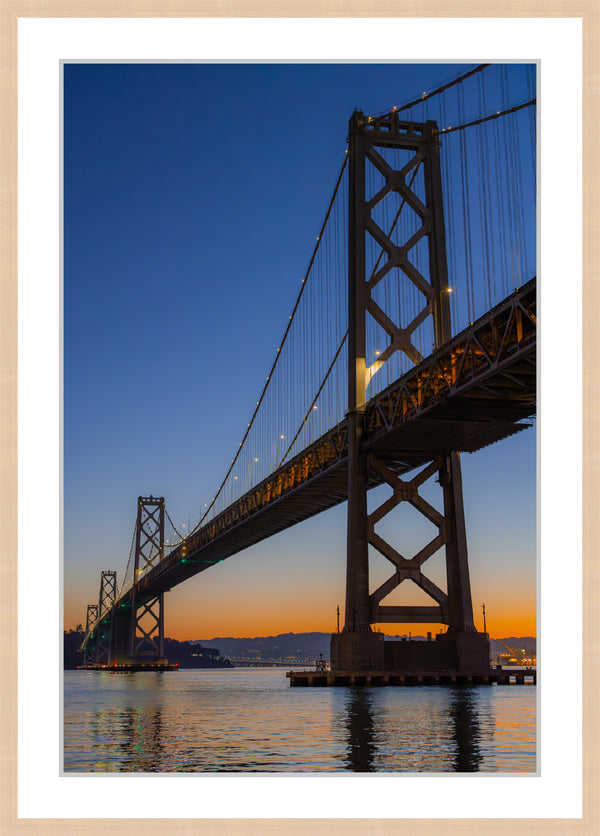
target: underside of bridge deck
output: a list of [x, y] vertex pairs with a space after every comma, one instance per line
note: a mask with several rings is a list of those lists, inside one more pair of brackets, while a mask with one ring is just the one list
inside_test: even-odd
[[[399, 478], [452, 451], [473, 452], [530, 427], [536, 401], [536, 338], [535, 319], [536, 283], [534, 279], [381, 393], [367, 403], [365, 448]], [[137, 607], [213, 565], [269, 537], [347, 500], [348, 494], [348, 432], [345, 420], [189, 537], [142, 576], [134, 589]], [[368, 474], [368, 489], [385, 482], [380, 472], [371, 468]], [[132, 600], [132, 588], [115, 605], [127, 606]]]

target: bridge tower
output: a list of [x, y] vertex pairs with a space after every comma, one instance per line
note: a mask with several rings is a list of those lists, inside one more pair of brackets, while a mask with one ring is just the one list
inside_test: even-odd
[[129, 635], [129, 657], [136, 660], [157, 661], [164, 657], [164, 593], [149, 596], [143, 594], [143, 587], [140, 583], [144, 575], [161, 561], [164, 555], [165, 501], [163, 497], [138, 497], [132, 600]]
[[[96, 663], [96, 641], [90, 636], [84, 647], [83, 654], [83, 666], [94, 664]], [[98, 604], [88, 604], [86, 620], [85, 635], [87, 636], [92, 627], [98, 619]]]
[[138, 497], [133, 575], [133, 583], [130, 591], [117, 602], [116, 572], [102, 572], [99, 602], [88, 606], [83, 664], [87, 666], [99, 667], [104, 665], [166, 666], [167, 661], [164, 657], [164, 595], [145, 592], [144, 576], [164, 558], [165, 503], [163, 497], [151, 497]]
[[[434, 659], [442, 666], [476, 673], [489, 668], [487, 635], [476, 633], [473, 621], [462, 492], [460, 459], [457, 451], [440, 449], [427, 466], [408, 482], [399, 478], [393, 457], [365, 446], [365, 414], [369, 381], [396, 352], [403, 352], [414, 365], [424, 359], [417, 347], [415, 335], [429, 317], [435, 349], [451, 338], [451, 324], [438, 134], [435, 122], [418, 123], [401, 121], [395, 112], [373, 119], [356, 110], [349, 122], [349, 256], [348, 415], [349, 431], [347, 559], [345, 622], [342, 632], [332, 636], [331, 658], [334, 668], [348, 670], [427, 665]], [[402, 501], [408, 502], [437, 528], [437, 536], [410, 559], [403, 556], [374, 529], [378, 522]], [[380, 623], [439, 623], [448, 625], [448, 631], [421, 652], [431, 657], [416, 658], [412, 647], [412, 661], [398, 657], [400, 642], [384, 643], [382, 634], [371, 631], [371, 624]], [[422, 303], [421, 311], [407, 324], [394, 322], [383, 307], [377, 288], [394, 269]], [[401, 206], [417, 218], [409, 237], [401, 241], [399, 229], [384, 231], [374, 215], [377, 205], [396, 192]], [[411, 580], [432, 598], [432, 606], [384, 606], [380, 602], [404, 580]], [[369, 592], [369, 544], [393, 564], [395, 573], [375, 591]], [[422, 573], [422, 564], [444, 545], [445, 550], [447, 593]], [[392, 488], [394, 495], [369, 515], [367, 508], [368, 476], [373, 473]], [[373, 362], [367, 362], [366, 332], [369, 316], [386, 335], [388, 343]], [[420, 485], [437, 474], [443, 493], [443, 514], [419, 496]], [[368, 166], [385, 182], [369, 199], [366, 191]], [[380, 260], [367, 271], [367, 247], [368, 235], [381, 250]], [[425, 266], [418, 270], [411, 250], [426, 238]]]
[[83, 649], [83, 666], [107, 665], [110, 661], [113, 635], [113, 620], [112, 613], [108, 615], [116, 599], [116, 571], [101, 571], [99, 598], [97, 604], [88, 604], [86, 620], [86, 639]]
[[103, 616], [109, 612], [115, 602], [117, 590], [116, 585], [116, 571], [102, 571], [101, 576], [100, 590], [98, 608], [98, 620], [96, 630], [96, 643], [97, 647], [96, 660], [97, 664], [104, 665], [109, 663], [111, 654], [112, 636], [112, 617], [107, 615], [105, 618]]

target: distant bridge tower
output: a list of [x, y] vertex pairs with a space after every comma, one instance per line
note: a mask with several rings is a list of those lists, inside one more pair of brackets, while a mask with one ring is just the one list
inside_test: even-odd
[[138, 497], [135, 537], [135, 547], [132, 588], [117, 602], [116, 572], [102, 572], [98, 605], [88, 605], [83, 664], [92, 666], [115, 665], [166, 664], [164, 657], [164, 594], [145, 593], [145, 577], [148, 571], [160, 563], [164, 555], [165, 504], [163, 497]]
[[[448, 667], [488, 668], [487, 638], [475, 632], [470, 588], [459, 453], [439, 448], [423, 470], [408, 482], [399, 478], [395, 464], [399, 456], [365, 447], [365, 414], [369, 381], [396, 352], [403, 352], [414, 365], [423, 360], [414, 336], [428, 318], [435, 347], [441, 347], [451, 336], [451, 326], [438, 136], [435, 122], [416, 123], [401, 121], [395, 112], [374, 119], [356, 110], [349, 122], [349, 320], [348, 407], [349, 429], [347, 559], [345, 624], [342, 633], [332, 635], [331, 663], [339, 669], [384, 668], [384, 661], [396, 648], [384, 646], [383, 635], [371, 631], [371, 623], [441, 623], [449, 626], [444, 642]], [[411, 558], [404, 557], [375, 530], [377, 523], [402, 501], [406, 501], [435, 526], [438, 535]], [[409, 323], [394, 322], [384, 308], [382, 286], [393, 277], [422, 301], [422, 308]], [[394, 223], [391, 230], [384, 230], [373, 214], [377, 206], [395, 192], [401, 209], [414, 215], [409, 238], [402, 238], [401, 226]], [[411, 580], [432, 598], [432, 606], [386, 606], [379, 603], [404, 580]], [[395, 573], [370, 595], [369, 591], [369, 544], [393, 564]], [[446, 593], [422, 573], [422, 564], [441, 547], [445, 545], [447, 588]], [[367, 511], [367, 490], [370, 473], [391, 485], [393, 496], [369, 515]], [[386, 334], [387, 344], [374, 361], [367, 357], [366, 335], [368, 316]], [[418, 492], [422, 483], [437, 473], [443, 492], [443, 514], [431, 506]], [[367, 166], [385, 181], [372, 197], [366, 198]], [[378, 261], [367, 269], [367, 235], [382, 250]], [[426, 237], [426, 250], [420, 245], [424, 267], [418, 270], [412, 250]], [[443, 643], [436, 643], [439, 657]]]
[[[96, 655], [96, 641], [88, 639], [83, 651], [83, 665], [95, 664], [97, 660]], [[87, 611], [85, 634], [87, 636], [92, 627], [98, 619], [98, 604], [88, 604]]]
[[83, 650], [83, 665], [107, 665], [111, 659], [113, 614], [106, 615], [111, 610], [116, 598], [116, 571], [101, 571], [99, 598], [97, 604], [88, 604], [86, 622], [86, 640]]

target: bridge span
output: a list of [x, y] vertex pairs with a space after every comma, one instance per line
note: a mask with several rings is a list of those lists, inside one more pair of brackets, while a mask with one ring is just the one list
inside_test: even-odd
[[[451, 451], [473, 452], [531, 426], [520, 422], [535, 414], [536, 386], [536, 283], [534, 279], [367, 403], [365, 448], [376, 455], [397, 477], [446, 455]], [[164, 592], [226, 558], [348, 499], [348, 427], [345, 419], [164, 556], [137, 584], [138, 603]], [[374, 469], [369, 474], [368, 489], [386, 482], [385, 472]]]
[[[490, 641], [474, 627], [459, 453], [480, 450], [528, 427], [536, 405], [536, 294], [535, 261], [535, 221], [535, 134], [532, 113], [535, 97], [508, 108], [508, 87], [502, 78], [503, 108], [445, 128], [430, 119], [403, 120], [399, 112], [416, 106], [414, 101], [375, 117], [355, 110], [348, 123], [348, 149], [300, 292], [248, 428], [222, 484], [198, 526], [166, 553], [164, 498], [139, 497], [132, 583], [117, 594], [116, 573], [103, 573], [99, 603], [88, 607], [84, 659], [93, 665], [144, 659], [163, 664], [165, 593], [213, 565], [342, 502], [348, 502], [346, 599], [343, 632], [332, 635], [331, 662], [333, 670], [450, 670], [470, 676], [487, 674]], [[378, 522], [404, 501], [434, 526], [434, 536], [410, 557], [402, 554], [377, 530]], [[437, 623], [448, 627], [434, 642], [421, 643], [414, 659], [400, 643], [386, 642], [371, 624]], [[413, 581], [432, 600], [429, 606], [392, 606], [384, 600], [405, 580]], [[393, 574], [375, 590], [369, 585], [369, 548], [374, 548], [393, 565]], [[443, 547], [446, 561], [446, 590], [442, 589], [423, 572], [425, 562]], [[435, 96], [476, 77], [482, 103], [488, 65], [481, 65], [430, 94]], [[418, 493], [424, 482], [436, 476], [443, 496], [441, 511]], [[393, 494], [369, 513], [367, 491], [385, 482]], [[527, 119], [529, 146], [518, 138], [520, 119]], [[463, 132], [477, 128], [477, 142], [466, 143]]]
[[[375, 454], [368, 478], [369, 489], [432, 463], [428, 469], [437, 472], [450, 451], [473, 452], [531, 426], [527, 420], [535, 414], [536, 389], [536, 279], [528, 283], [367, 403], [365, 449]], [[120, 613], [125, 612], [128, 623], [133, 603], [142, 608], [187, 579], [255, 544], [348, 499], [348, 427], [345, 419], [165, 555], [101, 615], [104, 623], [110, 622], [116, 631]], [[429, 621], [439, 614], [423, 607], [423, 614], [413, 613], [413, 620]], [[440, 533], [428, 550], [434, 551], [444, 544], [446, 537]], [[384, 622], [386, 612], [378, 612], [378, 617]], [[412, 501], [419, 504], [420, 497], [414, 493]]]

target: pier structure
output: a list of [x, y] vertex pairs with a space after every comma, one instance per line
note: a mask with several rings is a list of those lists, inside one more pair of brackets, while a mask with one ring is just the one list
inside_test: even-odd
[[383, 670], [368, 670], [356, 671], [335, 670], [321, 671], [315, 670], [289, 671], [285, 674], [292, 687], [364, 686], [421, 686], [434, 685], [457, 686], [492, 685], [537, 685], [537, 670], [514, 670], [508, 669], [500, 670], [491, 668], [485, 673], [458, 673], [454, 671], [434, 671], [414, 670], [410, 672]]

